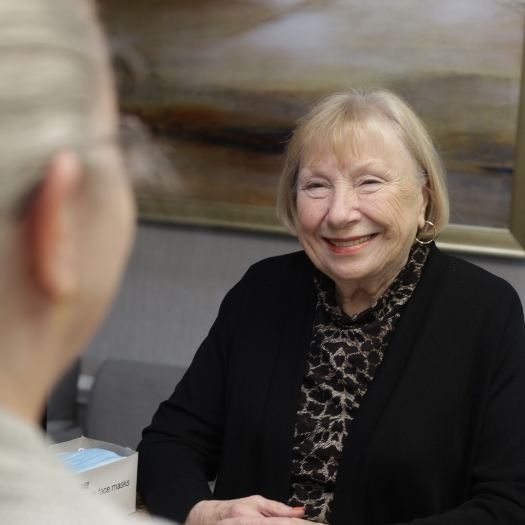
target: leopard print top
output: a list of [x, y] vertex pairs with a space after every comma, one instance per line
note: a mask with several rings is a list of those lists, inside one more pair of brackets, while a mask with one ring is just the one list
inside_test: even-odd
[[346, 315], [337, 304], [334, 283], [320, 272], [314, 277], [318, 296], [306, 374], [303, 380], [294, 436], [289, 504], [295, 506], [305, 506], [305, 518], [314, 521], [330, 523], [331, 506], [340, 456], [352, 422], [382, 360], [403, 307], [411, 296], [418, 282], [429, 251], [428, 247], [416, 245], [412, 249], [407, 263], [387, 290], [371, 308], [352, 316]]

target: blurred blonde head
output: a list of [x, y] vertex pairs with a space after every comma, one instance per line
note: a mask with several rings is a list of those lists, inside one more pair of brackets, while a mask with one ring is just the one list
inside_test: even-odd
[[0, 0], [0, 143], [0, 210], [3, 221], [13, 216], [17, 208], [38, 183], [50, 158], [61, 149], [70, 148], [79, 152], [88, 151], [91, 144], [109, 133], [107, 119], [100, 119], [100, 113], [105, 111], [104, 107], [113, 103], [107, 64], [107, 53], [91, 0]]
[[91, 0], [0, 0], [0, 179], [0, 290], [9, 300], [0, 305], [0, 405], [7, 406], [34, 421], [54, 381], [84, 346], [107, 311], [119, 283], [133, 237], [134, 208], [119, 138], [116, 103], [107, 47]]
[[[426, 219], [434, 224], [437, 233], [441, 232], [449, 221], [449, 205], [444, 166], [429, 134], [424, 125], [408, 104], [396, 95], [386, 90], [379, 89], [360, 91], [352, 89], [328, 96], [312, 108], [310, 112], [300, 119], [287, 148], [284, 165], [279, 184], [277, 198], [277, 213], [280, 220], [291, 232], [295, 232], [296, 218], [297, 177], [302, 164], [306, 158], [319, 152], [333, 151], [338, 154], [353, 148], [363, 132], [373, 120], [376, 124], [389, 123], [396, 132], [416, 164], [420, 182], [426, 185], [428, 194], [428, 205], [426, 211]], [[420, 233], [419, 238], [423, 241], [434, 234], [431, 228]]]

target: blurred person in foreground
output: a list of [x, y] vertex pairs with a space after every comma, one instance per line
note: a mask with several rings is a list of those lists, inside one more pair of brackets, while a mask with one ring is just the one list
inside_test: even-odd
[[3, 297], [0, 314], [0, 522], [4, 525], [28, 525], [123, 524], [130, 521], [121, 517], [100, 498], [96, 498], [81, 489], [79, 481], [62, 466], [46, 448], [47, 443], [39, 425], [47, 394], [61, 374], [78, 354], [105, 314], [119, 281], [133, 237], [135, 210], [119, 143], [116, 106], [105, 43], [90, 0], [0, 0], [0, 285]]
[[[297, 236], [305, 251], [271, 258], [254, 265], [224, 299], [217, 319], [173, 395], [160, 406], [139, 447], [139, 490], [151, 512], [185, 521], [189, 525], [208, 525], [223, 517], [231, 525], [270, 525], [274, 519], [289, 520], [289, 507], [304, 507], [304, 519], [339, 525], [413, 524], [418, 525], [525, 524], [525, 331], [521, 301], [508, 283], [473, 265], [439, 251], [433, 241], [448, 221], [448, 200], [442, 164], [431, 139], [418, 117], [403, 100], [386, 90], [349, 91], [327, 97], [302, 118], [289, 143], [278, 196], [278, 211], [283, 221]], [[216, 478], [213, 494], [207, 482]]]

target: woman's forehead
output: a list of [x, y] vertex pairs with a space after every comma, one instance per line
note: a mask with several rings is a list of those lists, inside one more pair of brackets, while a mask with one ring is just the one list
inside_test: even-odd
[[363, 123], [352, 123], [341, 129], [316, 135], [312, 134], [309, 140], [303, 144], [301, 159], [301, 166], [314, 166], [324, 161], [329, 156], [335, 157], [342, 164], [359, 162], [364, 163], [374, 162], [381, 163], [401, 162], [403, 160], [412, 159], [411, 155], [401, 139], [398, 132], [391, 123], [385, 120], [370, 119]]

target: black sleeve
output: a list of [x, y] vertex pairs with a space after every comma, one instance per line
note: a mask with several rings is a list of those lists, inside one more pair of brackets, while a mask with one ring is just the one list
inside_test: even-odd
[[[522, 308], [517, 294], [512, 289], [510, 297], [496, 306], [500, 335], [496, 359], [494, 360], [492, 382], [487, 404], [481, 438], [471, 476], [471, 488], [470, 499], [458, 507], [444, 513], [410, 521], [410, 525], [516, 525], [525, 523], [525, 327]], [[500, 324], [504, 324], [503, 331]]]
[[227, 294], [221, 305], [218, 316], [208, 335], [199, 348], [190, 367], [170, 398], [159, 406], [150, 426], [143, 431], [143, 438], [139, 446], [138, 489], [145, 504], [151, 513], [173, 520], [183, 522], [191, 508], [199, 501], [213, 498], [207, 482], [216, 477], [222, 442], [224, 414], [225, 380], [228, 364], [228, 353], [235, 329], [235, 320], [243, 294], [243, 280]]

